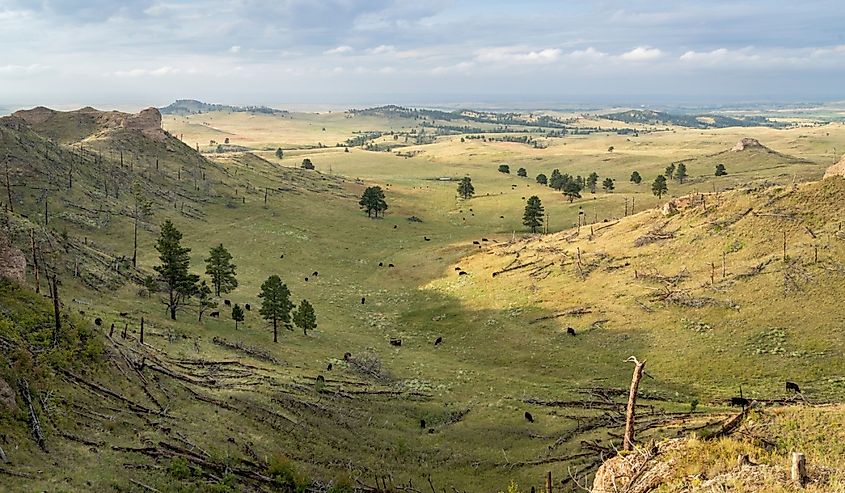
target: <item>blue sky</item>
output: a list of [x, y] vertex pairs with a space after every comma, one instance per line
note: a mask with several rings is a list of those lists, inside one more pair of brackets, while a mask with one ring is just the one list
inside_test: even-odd
[[845, 65], [845, 7], [841, 0], [746, 1], [638, 0], [614, 1], [306, 0], [211, 0], [38, 1], [0, 0], [0, 103], [73, 105], [162, 105], [178, 97], [239, 104], [394, 102], [398, 103], [547, 102], [602, 101], [633, 104], [642, 101], [703, 102], [777, 100], [790, 101], [841, 100]]

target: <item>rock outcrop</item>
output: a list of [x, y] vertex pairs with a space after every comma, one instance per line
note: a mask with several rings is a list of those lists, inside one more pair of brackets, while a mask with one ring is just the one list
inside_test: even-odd
[[18, 249], [9, 245], [7, 241], [0, 241], [0, 277], [10, 279], [22, 284], [26, 281], [26, 271], [27, 261], [25, 255]]
[[824, 174], [824, 178], [828, 178], [836, 176], [840, 176], [845, 177], [845, 155], [839, 162], [829, 167]]
[[758, 148], [765, 148], [757, 139], [749, 138], [742, 138], [737, 144], [730, 149], [731, 152], [738, 152], [749, 149]]
[[21, 110], [14, 113], [12, 117], [23, 121], [35, 130], [46, 133], [49, 137], [64, 141], [71, 141], [82, 140], [89, 137], [122, 130], [138, 131], [146, 137], [153, 140], [162, 141], [166, 138], [166, 132], [161, 128], [162, 120], [161, 114], [157, 108], [148, 108], [137, 114], [132, 114], [115, 111], [101, 111], [91, 107], [87, 107], [68, 112], [62, 112], [43, 107], [37, 107], [29, 110]]

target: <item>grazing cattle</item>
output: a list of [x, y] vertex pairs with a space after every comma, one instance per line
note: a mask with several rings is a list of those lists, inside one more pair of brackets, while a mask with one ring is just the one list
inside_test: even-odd
[[245, 309], [248, 311], [252, 310], [251, 309], [251, 307], [249, 303], [246, 303], [245, 305]]
[[308, 282], [309, 278], [307, 277], [305, 277], [304, 280], [306, 282]]
[[361, 299], [361, 303], [362, 305], [365, 304], [365, 297], [362, 297]]
[[429, 238], [425, 236], [424, 237], [424, 241], [431, 241], [430, 238]]
[[436, 346], [437, 346], [443, 342], [443, 340], [442, 336], [438, 336], [435, 341], [434, 344]]
[[798, 385], [799, 384], [793, 383], [795, 382], [786, 381], [786, 391], [789, 392], [791, 391], [797, 393], [801, 393], [801, 391]]
[[487, 242], [490, 241], [486, 238], [482, 238], [481, 242], [482, 241], [483, 242]]
[[318, 277], [318, 271], [314, 271], [312, 275], [314, 277]]
[[730, 405], [733, 406], [746, 407], [750, 404], [749, 400], [742, 397], [731, 397], [730, 400]]
[[394, 224], [393, 229], [397, 229], [398, 227], [399, 226], [395, 225]]
[[504, 219], [504, 216], [500, 216], [500, 219]]
[[324, 384], [325, 382], [325, 378], [322, 376], [324, 375], [318, 375], [316, 379], [316, 382], [319, 384]]
[[390, 339], [389, 343], [393, 346], [399, 347], [402, 344], [401, 339]]
[[461, 271], [462, 269], [462, 268], [458, 266], [453, 270], [457, 271]]
[[461, 271], [457, 274], [460, 276], [468, 275], [468, 273], [464, 271]]
[[570, 336], [575, 336], [576, 334], [575, 328], [569, 327], [567, 329], [567, 334], [572, 335]]
[[420, 422], [420, 427], [423, 429], [427, 428], [426, 427], [426, 421], [423, 419], [421, 419]]
[[281, 254], [279, 258], [284, 258], [284, 254]]
[[217, 318], [220, 316], [220, 312], [218, 311], [212, 311], [214, 312], [210, 312], [209, 315], [210, 317]]
[[378, 266], [381, 267], [383, 267], [383, 262], [379, 262]]
[[227, 299], [224, 299], [224, 305], [227, 306], [231, 306], [231, 301]]
[[395, 267], [395, 265], [391, 263], [390, 264], [389, 262], [388, 267], [391, 268]]
[[524, 195], [523, 197], [521, 197], [522, 200], [526, 200], [525, 199]]
[[343, 358], [345, 361], [349, 361], [349, 360], [352, 356], [350, 352], [345, 352]]
[[333, 364], [331, 363], [329, 363], [326, 368], [327, 371], [331, 371], [333, 367]]
[[121, 312], [119, 313], [120, 317], [128, 317], [128, 312]]
[[468, 210], [471, 212], [473, 212], [473, 209], [471, 208]]
[[473, 245], [480, 245], [480, 242], [478, 241], [473, 241], [473, 243], [472, 241]]
[[102, 319], [100, 317], [96, 317], [98, 318], [95, 318], [94, 322], [96, 326], [101, 326], [102, 324]]
[[79, 314], [81, 315], [85, 315], [86, 312], [83, 310], [79, 310]]
[[534, 422], [534, 419], [530, 412], [526, 411], [524, 414], [525, 419], [529, 422], [532, 423]]

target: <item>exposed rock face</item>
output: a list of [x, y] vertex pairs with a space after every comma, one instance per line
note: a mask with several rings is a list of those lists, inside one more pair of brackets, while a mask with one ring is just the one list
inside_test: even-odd
[[160, 111], [156, 108], [151, 107], [146, 109], [135, 115], [128, 115], [122, 124], [125, 129], [140, 130], [142, 134], [149, 138], [156, 140], [164, 140], [165, 136], [164, 130], [161, 128], [162, 118]]
[[736, 145], [729, 150], [732, 152], [737, 152], [745, 150], [751, 148], [761, 148], [765, 147], [757, 140], [752, 138], [742, 138]]
[[10, 279], [22, 284], [26, 281], [26, 267], [27, 263], [25, 255], [18, 249], [11, 246], [6, 242], [0, 241], [0, 276]]
[[833, 165], [827, 169], [824, 175], [824, 178], [828, 178], [836, 176], [840, 176], [845, 177], [845, 155], [838, 163]]
[[682, 210], [700, 205], [704, 203], [705, 199], [703, 194], [694, 194], [673, 199], [664, 204], [661, 211], [664, 216], [671, 216]]
[[66, 134], [54, 136], [64, 139], [79, 140], [98, 134], [119, 130], [127, 130], [138, 131], [146, 137], [154, 140], [161, 141], [167, 136], [161, 126], [162, 118], [158, 108], [148, 108], [137, 114], [131, 114], [114, 111], [101, 111], [91, 107], [86, 107], [72, 112], [61, 112], [43, 107], [37, 107], [29, 110], [22, 110], [15, 112], [12, 116], [25, 122], [35, 130], [54, 131], [58, 129], [69, 129]]
[[12, 413], [19, 409], [18, 408], [15, 392], [7, 382], [2, 378], [0, 378], [0, 412], [5, 411]]

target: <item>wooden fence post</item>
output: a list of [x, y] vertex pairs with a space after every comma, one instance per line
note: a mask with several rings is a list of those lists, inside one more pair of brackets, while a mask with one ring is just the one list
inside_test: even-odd
[[144, 342], [144, 319], [145, 318], [141, 317], [140, 324], [140, 343], [143, 344]]
[[626, 361], [635, 363], [627, 405], [626, 414], [626, 424], [623, 445], [623, 451], [631, 451], [633, 448], [636, 400], [637, 396], [638, 388], [644, 369], [645, 361], [640, 362], [633, 355]]
[[791, 459], [791, 479], [796, 485], [802, 488], [804, 487], [807, 481], [806, 464], [806, 459], [804, 454], [799, 452], [792, 452]]
[[551, 471], [548, 471], [546, 477], [546, 493], [553, 493], [552, 484], [552, 475]]

